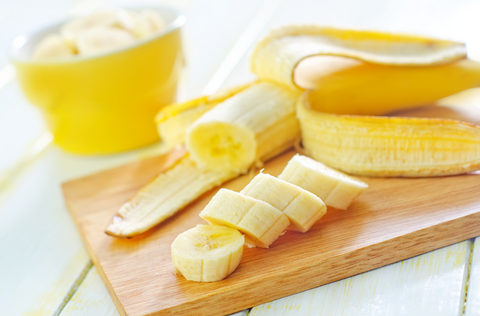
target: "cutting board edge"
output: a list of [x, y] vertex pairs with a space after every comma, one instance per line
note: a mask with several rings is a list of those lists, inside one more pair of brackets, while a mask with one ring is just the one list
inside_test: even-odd
[[[265, 278], [258, 280], [241, 287], [232, 289], [217, 299], [215, 295], [198, 299], [194, 301], [178, 305], [152, 313], [140, 316], [181, 315], [195, 315], [205, 306], [215, 306], [216, 310], [208, 309], [208, 315], [225, 315], [244, 310], [270, 301], [288, 296], [353, 276], [404, 260], [441, 248], [476, 237], [480, 234], [480, 210], [477, 212], [393, 238], [334, 257], [330, 260], [324, 260], [310, 265], [307, 269], [313, 272], [303, 272], [303, 283], [294, 280], [300, 276], [293, 273], [306, 269], [305, 266], [285, 272], [274, 277], [275, 284], [266, 286]], [[342, 269], [349, 272], [338, 273], [329, 277], [323, 277], [318, 282], [315, 278], [319, 269], [328, 267]], [[372, 252], [383, 252], [386, 247], [394, 247], [398, 245], [402, 246], [397, 251], [387, 252], [383, 261], [379, 256], [372, 262]], [[261, 292], [265, 295], [260, 299], [254, 299], [260, 296], [253, 295], [248, 304], [244, 303], [247, 290], [255, 288], [255, 292]], [[345, 263], [341, 260], [348, 260], [352, 262], [352, 269], [345, 269]], [[279, 291], [286, 284], [291, 284], [297, 288], [292, 290], [288, 289]], [[424, 243], [423, 241], [434, 238], [438, 239], [433, 243]], [[237, 307], [232, 307], [234, 301], [242, 301]], [[294, 278], [291, 282], [285, 281], [284, 278]], [[455, 230], [457, 232], [452, 235], [451, 230]], [[395, 254], [391, 258], [387, 258], [391, 254]], [[439, 240], [438, 235], [444, 236]], [[230, 296], [227, 300], [224, 296]], [[220, 309], [222, 305], [226, 307]], [[442, 233], [447, 231], [450, 233]], [[423, 244], [423, 248], [419, 247]]]

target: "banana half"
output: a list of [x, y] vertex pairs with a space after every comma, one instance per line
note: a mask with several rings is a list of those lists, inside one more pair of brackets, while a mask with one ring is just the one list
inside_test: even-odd
[[245, 173], [256, 161], [263, 161], [280, 152], [292, 146], [295, 140], [299, 138], [299, 127], [295, 112], [295, 103], [299, 96], [296, 92], [280, 85], [268, 82], [258, 82], [219, 104], [204, 114], [187, 129], [186, 136], [186, 145], [191, 157], [197, 164], [201, 168], [232, 170], [239, 173]]

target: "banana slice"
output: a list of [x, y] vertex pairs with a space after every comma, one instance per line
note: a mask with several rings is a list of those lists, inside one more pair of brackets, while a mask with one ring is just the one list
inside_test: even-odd
[[295, 140], [299, 137], [298, 122], [295, 116], [295, 103], [299, 95], [285, 87], [267, 82], [260, 82], [249, 87], [223, 102], [204, 114], [188, 128], [186, 136], [186, 144], [191, 157], [201, 168], [222, 169], [243, 173], [247, 171], [256, 161], [262, 161], [292, 146]]
[[115, 28], [101, 27], [97, 27], [85, 31], [79, 34], [77, 43], [78, 47], [78, 52], [83, 55], [100, 53], [116, 49], [123, 46], [127, 45], [136, 39], [127, 31]]
[[166, 172], [161, 174], [149, 184], [144, 187], [129, 201], [122, 205], [118, 212], [112, 219], [105, 232], [112, 236], [124, 238], [134, 237], [144, 232], [173, 215], [207, 191], [239, 175], [231, 172], [215, 170], [200, 170], [190, 158], [186, 156], [170, 169]]
[[290, 223], [287, 217], [279, 210], [267, 203], [227, 189], [221, 189], [212, 199], [200, 214], [201, 217], [211, 224], [216, 225], [225, 225], [237, 229], [246, 235], [246, 244], [253, 247], [267, 248], [283, 233]]
[[32, 55], [33, 59], [38, 60], [52, 59], [57, 58], [68, 57], [74, 55], [75, 51], [63, 41], [61, 37], [56, 35], [50, 35], [45, 38], [36, 46]]
[[135, 36], [140, 38], [148, 36], [156, 33], [162, 31], [165, 27], [166, 23], [165, 22], [158, 12], [151, 10], [143, 10], [137, 15], [137, 19], [132, 31]]
[[308, 157], [296, 154], [289, 162], [279, 177], [281, 179], [296, 185], [314, 194], [324, 201], [326, 205], [339, 209], [346, 210], [356, 197], [362, 193], [368, 188], [367, 184], [357, 179], [330, 168]]
[[320, 219], [326, 212], [326, 207], [322, 200], [313, 194], [297, 186], [267, 174], [259, 173], [240, 193], [268, 203], [284, 213], [292, 223], [287, 229], [303, 232], [308, 231], [314, 223]]
[[188, 230], [177, 237], [172, 244], [171, 249], [172, 259], [176, 272], [182, 275], [188, 280], [202, 282], [212, 282], [222, 280], [235, 271], [241, 260], [243, 252], [243, 248], [245, 240], [243, 235], [236, 230], [225, 226], [209, 225], [199, 225], [194, 228]]
[[76, 19], [67, 23], [61, 28], [60, 33], [69, 46], [73, 48], [77, 47], [77, 40], [79, 35], [84, 32], [93, 28], [100, 27], [112, 27], [118, 25], [118, 17], [117, 12], [113, 11], [99, 11], [84, 17]]

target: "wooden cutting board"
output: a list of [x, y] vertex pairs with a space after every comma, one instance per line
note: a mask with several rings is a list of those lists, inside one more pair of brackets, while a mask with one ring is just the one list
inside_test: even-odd
[[[274, 243], [270, 249], [246, 248], [240, 265], [236, 271], [225, 280], [212, 283], [195, 283], [175, 275], [170, 254], [170, 246], [177, 235], [204, 222], [198, 215], [217, 190], [207, 193], [180, 213], [143, 235], [129, 240], [117, 239], [103, 232], [111, 217], [121, 205], [154, 176], [170, 165], [181, 153], [175, 153], [138, 162], [69, 182], [63, 185], [66, 201], [92, 259], [103, 279], [121, 315], [224, 315], [370, 270], [480, 235], [480, 174], [435, 178], [412, 179], [392, 178], [363, 178], [371, 187], [354, 202], [347, 212], [330, 208], [325, 216], [306, 233], [288, 232]], [[296, 152], [290, 151], [266, 164], [265, 172], [277, 176]], [[234, 180], [222, 186], [239, 192], [252, 179], [251, 175]]]

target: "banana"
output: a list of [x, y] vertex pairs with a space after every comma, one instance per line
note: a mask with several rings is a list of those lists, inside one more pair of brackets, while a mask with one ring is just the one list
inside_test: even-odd
[[238, 174], [225, 170], [208, 170], [204, 169], [200, 170], [190, 158], [186, 156], [170, 169], [164, 173], [160, 174], [157, 178], [141, 189], [131, 200], [122, 205], [118, 212], [112, 219], [105, 232], [112, 236], [124, 238], [128, 238], [136, 236], [144, 232], [173, 215], [204, 193], [228, 180], [238, 176]]
[[62, 38], [56, 35], [49, 35], [41, 41], [35, 48], [32, 55], [33, 59], [37, 60], [41, 60], [57, 58], [68, 57], [74, 55], [75, 51], [68, 46], [62, 39]]
[[338, 171], [330, 168], [308, 157], [296, 154], [289, 162], [279, 177], [281, 179], [304, 189], [314, 194], [318, 197], [323, 200], [326, 205], [339, 209], [346, 210], [355, 199], [368, 188], [368, 184]]
[[77, 47], [79, 54], [86, 55], [106, 52], [129, 44], [133, 42], [135, 38], [128, 32], [117, 28], [107, 27], [96, 27], [80, 33], [77, 39]]
[[251, 85], [249, 84], [233, 88], [222, 90], [210, 96], [204, 96], [187, 102], [172, 104], [162, 108], [156, 116], [155, 120], [160, 137], [166, 150], [170, 150], [184, 143], [187, 128], [196, 120], [202, 116], [206, 112], [213, 108], [213, 107], [229, 98]]
[[294, 26], [281, 27], [273, 31], [256, 46], [251, 59], [251, 71], [264, 80], [269, 80], [283, 84], [295, 89], [297, 87], [293, 80], [294, 69], [305, 58], [317, 55], [324, 55], [346, 57], [356, 59], [373, 64], [396, 66], [422, 66], [446, 64], [464, 58], [466, 54], [465, 45], [461, 43], [425, 37], [367, 31], [356, 31], [309, 25]]
[[145, 37], [156, 33], [162, 31], [165, 27], [165, 22], [158, 12], [151, 10], [142, 10], [137, 16], [137, 20], [132, 29], [132, 33], [139, 38]]
[[[161, 175], [121, 208], [106, 231], [113, 236], [128, 237], [137, 235], [170, 216], [211, 188], [239, 175], [251, 168], [291, 147], [301, 134], [306, 153], [329, 166], [352, 174], [376, 176], [434, 176], [464, 173], [480, 168], [479, 127], [447, 120], [412, 119], [330, 114], [314, 110], [343, 113], [341, 108], [346, 108], [348, 112], [381, 114], [402, 107], [433, 100], [476, 85], [479, 69], [478, 64], [465, 59], [465, 46], [460, 43], [429, 38], [362, 31], [341, 30], [311, 26], [293, 26], [277, 30], [258, 44], [252, 56], [251, 65], [252, 71], [259, 76], [259, 81], [222, 100], [212, 101], [205, 97], [168, 108], [156, 118], [160, 133], [170, 147], [185, 141], [189, 156], [171, 170]], [[221, 190], [201, 214], [210, 223], [220, 222], [241, 229], [250, 244], [265, 247], [272, 243], [290, 222], [281, 211], [262, 201], [236, 193]], [[345, 210], [355, 197], [367, 188], [365, 184], [317, 166], [314, 172], [306, 171], [304, 175], [318, 174], [331, 187], [323, 196], [314, 187], [309, 189], [296, 182], [298, 186], [315, 194], [329, 206]], [[293, 70], [306, 58], [315, 55], [341, 56], [350, 62], [313, 78], [321, 78], [318, 89], [304, 92], [293, 80], [299, 80]], [[348, 103], [341, 96], [331, 97], [321, 92], [323, 84], [336, 95], [342, 84], [359, 100]], [[375, 78], [383, 73], [399, 86], [383, 89], [387, 84]], [[365, 74], [379, 81], [352, 84]], [[236, 211], [227, 213], [221, 204], [227, 202]], [[384, 91], [399, 98], [388, 103]], [[249, 217], [258, 211], [263, 220], [255, 221]], [[298, 221], [300, 229], [306, 229], [307, 223]], [[246, 205], [252, 206], [255, 212], [245, 210]], [[436, 85], [429, 83], [441, 80], [447, 81]], [[280, 178], [287, 180], [287, 169]], [[404, 86], [400, 86], [401, 80], [410, 82]], [[312, 186], [319, 186], [314, 178]]]
[[113, 27], [118, 25], [118, 17], [117, 12], [113, 11], [99, 11], [91, 14], [87, 16], [72, 20], [64, 25], [60, 30], [60, 34], [63, 38], [72, 48], [76, 48], [77, 44], [78, 36], [82, 33], [88, 30], [98, 27]]
[[183, 275], [187, 280], [203, 282], [210, 282], [222, 280], [235, 271], [241, 260], [243, 252], [244, 242], [244, 236], [236, 230], [225, 226], [209, 225], [199, 225], [194, 228], [188, 230], [177, 237], [172, 244], [171, 249], [172, 260], [177, 273]]
[[327, 114], [310, 109], [305, 97], [300, 100], [297, 109], [302, 131], [302, 141], [306, 154], [319, 161], [329, 166], [351, 174], [366, 176], [387, 177], [410, 177], [443, 176], [461, 174], [480, 169], [480, 127], [463, 122], [443, 119], [359, 116]]
[[[295, 71], [295, 82], [303, 88], [313, 89], [308, 94], [309, 103], [314, 110], [336, 114], [365, 115], [384, 115], [396, 110], [431, 104], [440, 99], [467, 89], [480, 86], [480, 63], [467, 59], [456, 61], [443, 65], [420, 67], [404, 67], [377, 65], [356, 60], [330, 56], [315, 56], [301, 61]], [[329, 66], [335, 68], [330, 71], [326, 70]]]
[[314, 223], [318, 221], [322, 216], [326, 214], [326, 207], [322, 200], [313, 194], [297, 186], [270, 175], [259, 173], [240, 193], [265, 202], [271, 205], [284, 213], [292, 224], [287, 229], [303, 232], [308, 231]]
[[295, 116], [295, 103], [298, 97], [298, 93], [283, 86], [267, 82], [260, 82], [254, 84], [218, 105], [204, 114], [189, 127], [186, 134], [186, 144], [191, 157], [197, 164], [201, 168], [232, 170], [238, 173], [245, 173], [254, 163], [265, 160], [291, 147], [299, 135], [299, 126]]
[[287, 217], [281, 211], [267, 203], [227, 189], [220, 189], [217, 193], [199, 215], [212, 225], [225, 225], [236, 229], [245, 234], [245, 243], [252, 247], [268, 248], [286, 229], [290, 223]]

